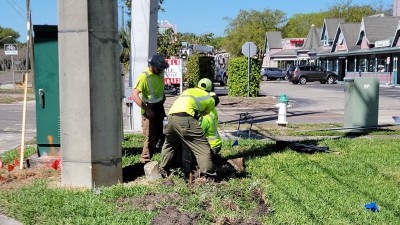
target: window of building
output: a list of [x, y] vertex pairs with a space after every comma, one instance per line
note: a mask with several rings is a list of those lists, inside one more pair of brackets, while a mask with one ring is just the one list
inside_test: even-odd
[[347, 71], [352, 72], [356, 71], [356, 70], [355, 66], [356, 68], [355, 62], [353, 57], [349, 57], [347, 60]]

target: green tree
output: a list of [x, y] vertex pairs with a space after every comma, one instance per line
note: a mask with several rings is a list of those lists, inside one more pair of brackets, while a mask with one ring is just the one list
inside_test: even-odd
[[[126, 69], [129, 65], [130, 53], [131, 46], [130, 45], [131, 34], [130, 36], [131, 25], [131, 21], [129, 18], [125, 26], [119, 31], [120, 45], [121, 43], [123, 49], [121, 54], [120, 57], [120, 62], [125, 64]], [[132, 0], [121, 0], [121, 2], [125, 4], [126, 13], [131, 16], [131, 12]], [[164, 0], [158, 0], [160, 6], [163, 4]], [[160, 11], [161, 10], [163, 8], [159, 7]]]
[[257, 46], [259, 50], [264, 46], [265, 34], [268, 31], [274, 31], [279, 30], [279, 28], [286, 20], [286, 15], [283, 11], [277, 10], [273, 11], [269, 9], [265, 9], [261, 12], [253, 10], [249, 11], [241, 10], [235, 19], [224, 18], [229, 21], [228, 27], [225, 30], [226, 38], [223, 39], [222, 44], [231, 54], [236, 56], [241, 55], [241, 48], [244, 43], [248, 41], [253, 41]]
[[[158, 44], [157, 51], [158, 52], [166, 57], [174, 56], [178, 56], [181, 48], [181, 43], [185, 41], [191, 44], [210, 45], [217, 49], [221, 47], [221, 38], [214, 38], [214, 33], [206, 33], [199, 36], [192, 33], [174, 33], [172, 29], [168, 29], [164, 33], [159, 33], [158, 31], [157, 46]], [[129, 63], [130, 45], [130, 36], [131, 22], [128, 18], [127, 26], [120, 30], [119, 36], [121, 44], [123, 48], [122, 53], [120, 57], [121, 62], [127, 64]], [[127, 11], [128, 15], [131, 15], [131, 0], [120, 0], [125, 4]], [[161, 6], [163, 4], [164, 0], [159, 0], [159, 5]], [[158, 10], [163, 10], [161, 7]]]
[[[0, 47], [3, 48], [5, 43], [16, 43], [18, 38], [20, 37], [19, 33], [10, 28], [5, 28], [0, 26]], [[8, 37], [10, 38], [5, 38]], [[9, 37], [10, 36], [12, 37]]]
[[181, 43], [178, 37], [171, 28], [169, 28], [162, 33], [158, 32], [157, 45], [157, 52], [166, 57], [173, 56], [178, 56], [180, 48], [181, 48]]
[[314, 24], [316, 28], [317, 27], [322, 27], [323, 21], [326, 16], [327, 16], [327, 12], [319, 12], [319, 13], [297, 14], [295, 14], [291, 17], [289, 19], [287, 23], [282, 29], [282, 34], [283, 38], [299, 38], [306, 37], [312, 24]]
[[126, 69], [127, 68], [129, 67], [130, 53], [130, 47], [131, 49], [130, 42], [130, 30], [124, 29], [123, 29], [119, 32], [119, 36], [121, 47], [122, 45], [122, 52], [120, 56], [120, 62], [123, 63], [124, 63]]
[[388, 11], [384, 9], [382, 2], [378, 3], [374, 6], [366, 4], [367, 5], [358, 5], [353, 3], [353, 0], [347, 0], [345, 1], [336, 3], [330, 6], [327, 12], [327, 17], [334, 18], [342, 18], [347, 22], [361, 22], [362, 18], [364, 17], [386, 12]]

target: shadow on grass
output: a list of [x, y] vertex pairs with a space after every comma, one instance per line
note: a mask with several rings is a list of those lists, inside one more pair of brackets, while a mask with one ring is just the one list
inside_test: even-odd
[[[277, 119], [277, 111], [275, 110], [266, 110], [274, 114], [270, 115], [260, 115], [252, 116], [250, 120], [241, 120], [240, 117], [240, 113], [234, 114], [238, 119], [229, 120], [227, 121], [222, 121], [225, 123], [239, 123], [239, 120], [241, 124], [248, 124], [252, 123], [254, 124], [272, 121], [276, 121]], [[324, 112], [316, 111], [318, 112], [312, 112], [292, 113], [288, 113], [288, 116], [291, 117], [299, 117], [308, 115], [319, 114]], [[256, 113], [261, 111], [253, 110], [247, 113], [251, 114], [249, 115]]]
[[394, 131], [389, 129], [375, 128], [367, 128], [369, 129], [364, 129], [354, 130], [356, 131], [351, 130], [347, 132], [346, 133], [344, 137], [349, 138], [356, 138], [369, 135], [372, 133], [381, 132], [388, 132], [386, 133], [394, 132]]
[[140, 163], [136, 164], [135, 164], [124, 167], [122, 172], [123, 176], [123, 182], [125, 183], [133, 181], [137, 179], [137, 178], [145, 175], [144, 168], [144, 164]]
[[282, 152], [284, 149], [277, 148], [275, 143], [266, 143], [262, 145], [253, 146], [249, 146], [250, 149], [243, 150], [233, 155], [231, 155], [228, 157], [225, 158], [227, 159], [231, 159], [243, 157], [246, 160], [251, 158], [258, 157], [267, 156], [275, 153]]

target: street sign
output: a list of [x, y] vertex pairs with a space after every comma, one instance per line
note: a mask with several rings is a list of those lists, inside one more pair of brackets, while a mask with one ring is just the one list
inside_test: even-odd
[[250, 57], [254, 56], [256, 53], [257, 49], [256, 45], [252, 42], [247, 42], [243, 44], [242, 49], [242, 54], [244, 54], [248, 59], [248, 68], [247, 85], [247, 97], [249, 97], [250, 87]]
[[18, 55], [17, 45], [15, 44], [4, 44], [5, 55]]
[[243, 44], [242, 49], [242, 54], [243, 54], [247, 57], [251, 57], [255, 55], [257, 50], [257, 49], [256, 45], [252, 42], [245, 42], [247, 43]]

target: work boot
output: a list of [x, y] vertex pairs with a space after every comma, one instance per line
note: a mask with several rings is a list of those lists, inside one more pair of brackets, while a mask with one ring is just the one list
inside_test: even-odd
[[233, 166], [236, 171], [240, 173], [243, 172], [244, 172], [245, 168], [244, 159], [242, 158], [236, 158], [234, 159], [230, 159], [226, 162], [228, 163], [232, 166]]

